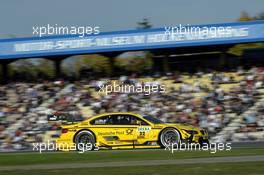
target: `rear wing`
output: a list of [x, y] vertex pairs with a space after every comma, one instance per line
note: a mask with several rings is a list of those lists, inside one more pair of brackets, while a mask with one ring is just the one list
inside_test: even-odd
[[50, 115], [47, 115], [47, 120], [50, 121], [60, 121], [65, 120], [65, 117], [60, 116], [52, 114], [48, 114]]
[[59, 121], [64, 123], [71, 124], [77, 123], [84, 120], [84, 118], [82, 116], [70, 113], [57, 113], [53, 114], [48, 114], [47, 117], [47, 121], [52, 122], [59, 122]]

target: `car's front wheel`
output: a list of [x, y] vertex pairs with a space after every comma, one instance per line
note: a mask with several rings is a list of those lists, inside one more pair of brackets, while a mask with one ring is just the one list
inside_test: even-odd
[[82, 131], [77, 134], [75, 138], [75, 142], [77, 150], [87, 151], [92, 150], [95, 148], [95, 138], [93, 133], [89, 131], [85, 131], [87, 130], [83, 131]]
[[164, 147], [170, 147], [174, 146], [180, 142], [181, 138], [180, 134], [176, 129], [172, 128], [168, 128], [166, 129], [165, 129], [161, 132], [159, 140], [161, 146]]

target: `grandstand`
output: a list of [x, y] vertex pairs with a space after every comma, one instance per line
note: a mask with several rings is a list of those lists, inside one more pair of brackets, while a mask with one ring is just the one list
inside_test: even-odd
[[[160, 43], [146, 43], [138, 45], [120, 45], [108, 47], [103, 49], [98, 46], [94, 48], [67, 48], [60, 50], [30, 50], [21, 51], [27, 43], [36, 42], [53, 42], [74, 40], [76, 36], [61, 36], [51, 37], [4, 40], [0, 40], [0, 47], [5, 48], [0, 54], [0, 61], [3, 66], [2, 75], [6, 78], [7, 64], [21, 58], [43, 57], [54, 61], [57, 74], [60, 77], [60, 65], [61, 61], [71, 55], [91, 53], [100, 53], [112, 58], [125, 51], [148, 50], [153, 53], [153, 72], [148, 75], [127, 75], [120, 73], [113, 76], [93, 76], [74, 81], [68, 81], [59, 77], [57, 81], [43, 80], [29, 83], [22, 80], [15, 82], [6, 82], [0, 86], [0, 151], [29, 150], [32, 142], [52, 141], [59, 135], [62, 122], [47, 122], [47, 115], [55, 113], [70, 115], [71, 121], [79, 121], [99, 113], [125, 111], [148, 114], [167, 122], [174, 122], [185, 123], [208, 129], [212, 141], [264, 141], [264, 121], [263, 114], [264, 104], [263, 100], [264, 94], [264, 72], [262, 67], [251, 66], [246, 69], [237, 66], [227, 69], [226, 64], [231, 59], [225, 51], [230, 47], [238, 43], [259, 42], [264, 41], [264, 33], [255, 34], [258, 28], [263, 29], [264, 21], [256, 22], [223, 24], [233, 26], [237, 29], [242, 27], [248, 28], [250, 35], [246, 36], [219, 38], [206, 38], [200, 41], [175, 41]], [[143, 84], [152, 84], [165, 85], [166, 89], [165, 93], [153, 93], [146, 95], [139, 93], [113, 93], [106, 95], [98, 92], [98, 84], [111, 84], [115, 82], [123, 84], [129, 83], [134, 85]], [[108, 35], [112, 37], [122, 36], [126, 34], [134, 35], [140, 33], [146, 37], [156, 32], [160, 33], [162, 29], [152, 29], [148, 31], [130, 31], [110, 33], [98, 36], [99, 38]], [[217, 57], [218, 61], [213, 61], [212, 65], [220, 65], [220, 60], [226, 62], [220, 66], [208, 68], [207, 61]], [[176, 64], [187, 68], [180, 70], [175, 63], [183, 58], [188, 60], [190, 64], [180, 62]], [[189, 67], [193, 68], [196, 64], [202, 68], [195, 71], [187, 71]], [[21, 44], [20, 50], [14, 52], [13, 48], [18, 47], [17, 44]], [[199, 64], [192, 62], [199, 59]], [[209, 57], [202, 61], [201, 57]]]
[[[173, 122], [186, 123], [209, 129], [210, 137], [218, 142], [221, 139], [226, 141], [263, 140], [264, 119], [262, 114], [263, 110], [263, 87], [262, 79], [264, 72], [254, 68], [249, 71], [240, 70], [235, 72], [211, 72], [207, 73], [201, 72], [194, 74], [177, 75], [177, 82], [174, 75], [163, 76], [158, 78], [146, 77], [129, 77], [112, 80], [103, 78], [98, 80], [82, 80], [78, 83], [62, 82], [46, 82], [42, 84], [36, 83], [11, 83], [1, 86], [1, 127], [1, 150], [20, 150], [27, 149], [32, 145], [30, 143], [50, 140], [54, 140], [59, 133], [61, 122], [47, 122], [47, 115], [55, 112], [70, 113], [74, 113], [73, 117], [77, 120], [90, 117], [95, 114], [117, 111], [129, 111], [139, 113], [145, 113], [159, 118], [166, 122]], [[147, 96], [141, 94], [129, 93], [114, 93], [107, 95], [101, 94], [93, 87], [94, 83], [113, 83], [113, 81], [121, 83], [128, 80], [134, 84], [141, 83], [149, 83], [166, 84], [167, 89], [166, 93], [154, 93]]]

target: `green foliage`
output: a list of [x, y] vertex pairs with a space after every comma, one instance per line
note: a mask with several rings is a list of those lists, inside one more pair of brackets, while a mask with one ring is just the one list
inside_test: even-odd
[[264, 20], [264, 12], [262, 12], [253, 17], [254, 20]]
[[152, 25], [147, 18], [144, 18], [141, 22], [137, 22], [137, 28], [140, 29], [147, 29], [152, 28]]
[[41, 74], [49, 78], [54, 76], [54, 72], [52, 62], [46, 59], [21, 59], [10, 64], [9, 67], [9, 75], [11, 76], [15, 74], [16, 73], [20, 74], [29, 75], [32, 77], [33, 77], [37, 78], [39, 74]]
[[[233, 54], [237, 56], [242, 56], [244, 48], [245, 49], [249, 49], [260, 48], [264, 48], [264, 43], [251, 43], [247, 44], [238, 44], [232, 47], [228, 50], [228, 53]], [[255, 16], [250, 16], [246, 11], [242, 11], [239, 18], [238, 17], [238, 21], [246, 21], [259, 20], [263, 20], [264, 18], [264, 12], [260, 13]]]
[[53, 62], [49, 60], [45, 59], [41, 59], [40, 61], [39, 59], [39, 70], [40, 72], [48, 77], [50, 77], [50, 78], [55, 76], [53, 64]]
[[82, 58], [78, 60], [76, 64], [77, 64], [77, 68], [79, 69], [83, 67], [88, 67], [92, 69], [94, 70], [92, 71], [98, 72], [111, 73], [111, 69], [110, 62], [109, 58], [105, 57], [101, 55], [97, 55], [96, 54], [92, 55], [83, 55], [79, 57]]
[[238, 17], [238, 21], [250, 21], [254, 19], [245, 11], [242, 11], [239, 18]]
[[238, 56], [242, 56], [244, 50], [247, 49], [262, 48], [264, 48], [264, 43], [251, 43], [247, 44], [238, 44], [232, 47], [228, 50], [228, 53]]
[[138, 73], [142, 73], [142, 72], [151, 68], [153, 63], [151, 58], [152, 56], [150, 52], [143, 52], [145, 53], [141, 56], [133, 56], [129, 58], [117, 58], [115, 64], [115, 65], [121, 69], [123, 69], [127, 71], [130, 71]]

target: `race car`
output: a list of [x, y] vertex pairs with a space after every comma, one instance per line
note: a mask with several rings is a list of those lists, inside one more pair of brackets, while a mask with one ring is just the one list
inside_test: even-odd
[[116, 113], [110, 113], [97, 115], [81, 122], [80, 123], [62, 126], [61, 135], [56, 141], [56, 145], [63, 144], [82, 144], [91, 143], [95, 148], [95, 144], [99, 148], [119, 149], [124, 148], [150, 148], [167, 147], [173, 144], [182, 142], [195, 143], [208, 143], [208, 132], [204, 129], [183, 124], [164, 123], [163, 121], [148, 115], [142, 115], [126, 112], [118, 112]]

